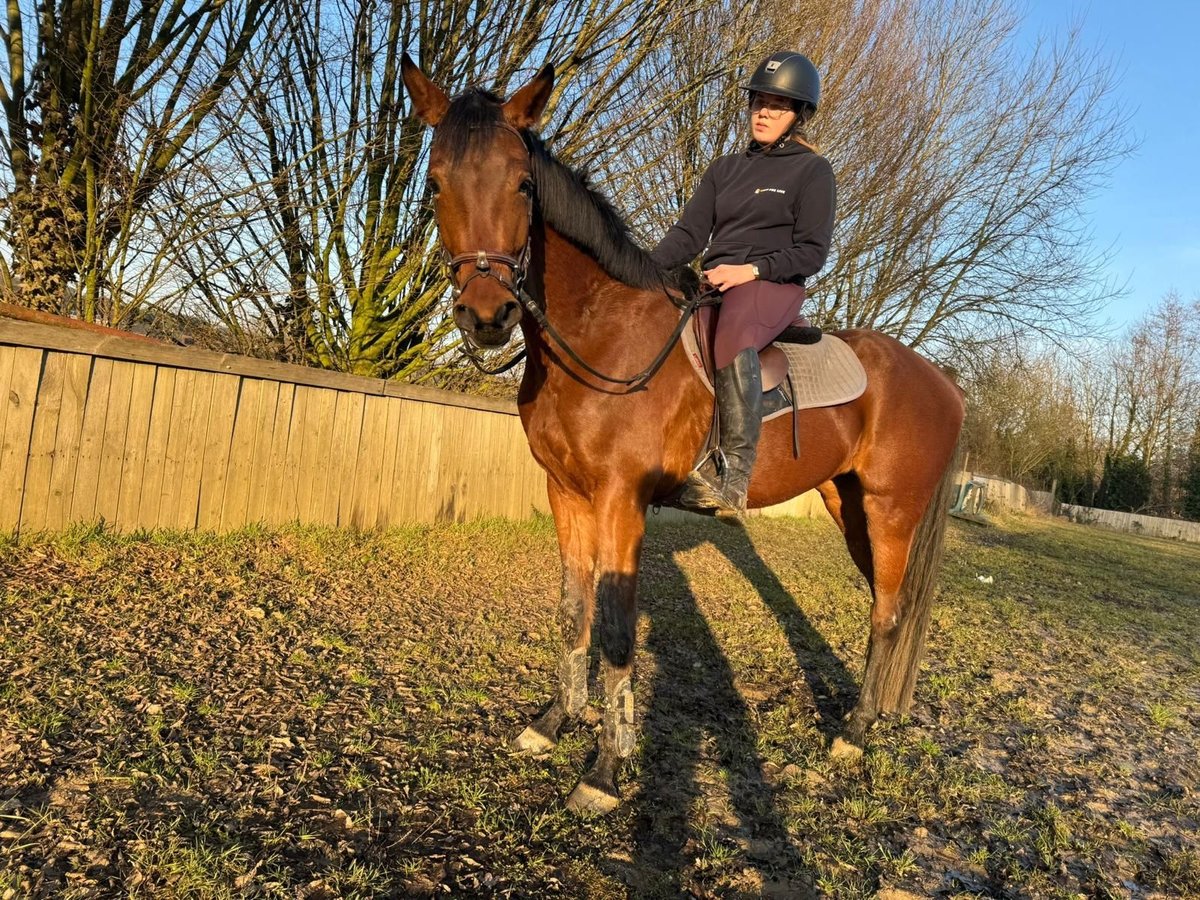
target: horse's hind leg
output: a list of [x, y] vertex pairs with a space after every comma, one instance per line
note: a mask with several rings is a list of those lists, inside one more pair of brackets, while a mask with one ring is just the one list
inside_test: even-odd
[[615, 778], [620, 765], [633, 751], [636, 741], [632, 674], [636, 635], [636, 589], [639, 559], [645, 527], [645, 506], [637, 497], [621, 495], [600, 499], [596, 505], [598, 583], [595, 597], [598, 607], [605, 707], [598, 751], [594, 764], [577, 785], [568, 800], [567, 806], [576, 812], [605, 813], [615, 808], [619, 801]]
[[868, 578], [873, 596], [866, 669], [858, 701], [846, 720], [842, 741], [835, 741], [834, 752], [840, 754], [853, 754], [863, 745], [866, 733], [882, 713], [898, 710], [896, 682], [907, 678], [909, 674], [897, 669], [919, 664], [919, 648], [910, 653], [910, 648], [897, 646], [897, 628], [904, 614], [904, 586], [913, 539], [923, 510], [915, 507], [910, 497], [867, 493], [861, 499], [869, 539], [870, 571]]
[[862, 486], [855, 473], [846, 473], [817, 486], [829, 513], [845, 538], [850, 555], [871, 588], [874, 576], [871, 549], [871, 542], [867, 527]]
[[546, 710], [514, 740], [515, 749], [543, 753], [553, 747], [563, 723], [569, 718], [577, 718], [585, 709], [588, 697], [588, 652], [594, 609], [595, 526], [591, 506], [586, 500], [563, 490], [551, 483], [548, 490], [558, 537], [562, 567], [562, 581], [559, 621], [562, 640], [562, 650], [558, 667], [559, 689]]

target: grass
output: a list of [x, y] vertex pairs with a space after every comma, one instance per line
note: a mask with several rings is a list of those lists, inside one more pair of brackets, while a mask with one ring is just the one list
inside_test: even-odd
[[679, 896], [873, 896], [878, 893], [1051, 897], [1200, 896], [1197, 726], [1200, 722], [1200, 548], [1027, 518], [985, 530], [952, 522], [943, 585], [914, 710], [877, 728], [858, 764], [835, 763], [824, 750], [860, 679], [870, 600], [835, 531], [823, 522], [754, 519], [745, 532], [706, 522], [652, 523], [644, 554], [636, 695], [643, 732], [622, 777], [625, 805], [606, 820], [577, 820], [562, 808], [595, 743], [594, 726], [576, 725], [546, 758], [513, 757], [505, 746], [550, 695], [555, 685], [557, 555], [551, 523], [544, 519], [356, 534], [325, 529], [250, 530], [223, 536], [160, 532], [121, 536], [96, 527], [5, 543], [0, 553], [0, 895], [74, 897]]

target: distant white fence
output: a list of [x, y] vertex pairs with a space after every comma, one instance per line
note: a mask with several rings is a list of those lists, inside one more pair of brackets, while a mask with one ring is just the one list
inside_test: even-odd
[[1129, 533], [1200, 543], [1200, 522], [1164, 518], [1068, 504], [1056, 504], [1050, 492], [1030, 490], [1021, 485], [1000, 478], [972, 473], [968, 479], [985, 489], [984, 507], [993, 511], [1034, 512], [1045, 514], [1057, 514], [1077, 523], [1096, 525]]
[[1136, 534], [1200, 543], [1200, 522], [1155, 517], [1126, 512], [1098, 509], [1062, 503], [1060, 514], [1072, 521], [1084, 524], [1092, 524]]

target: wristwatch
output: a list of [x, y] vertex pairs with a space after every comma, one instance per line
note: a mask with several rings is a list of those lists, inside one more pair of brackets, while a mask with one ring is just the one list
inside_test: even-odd
[[761, 274], [759, 268], [756, 264], [750, 264], [750, 266], [753, 276], [756, 280], [761, 278]]

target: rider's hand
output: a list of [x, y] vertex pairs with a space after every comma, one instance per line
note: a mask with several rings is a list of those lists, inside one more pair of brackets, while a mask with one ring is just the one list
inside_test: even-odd
[[750, 264], [740, 265], [732, 265], [724, 264], [705, 271], [703, 276], [716, 288], [723, 291], [754, 280], [753, 268]]

